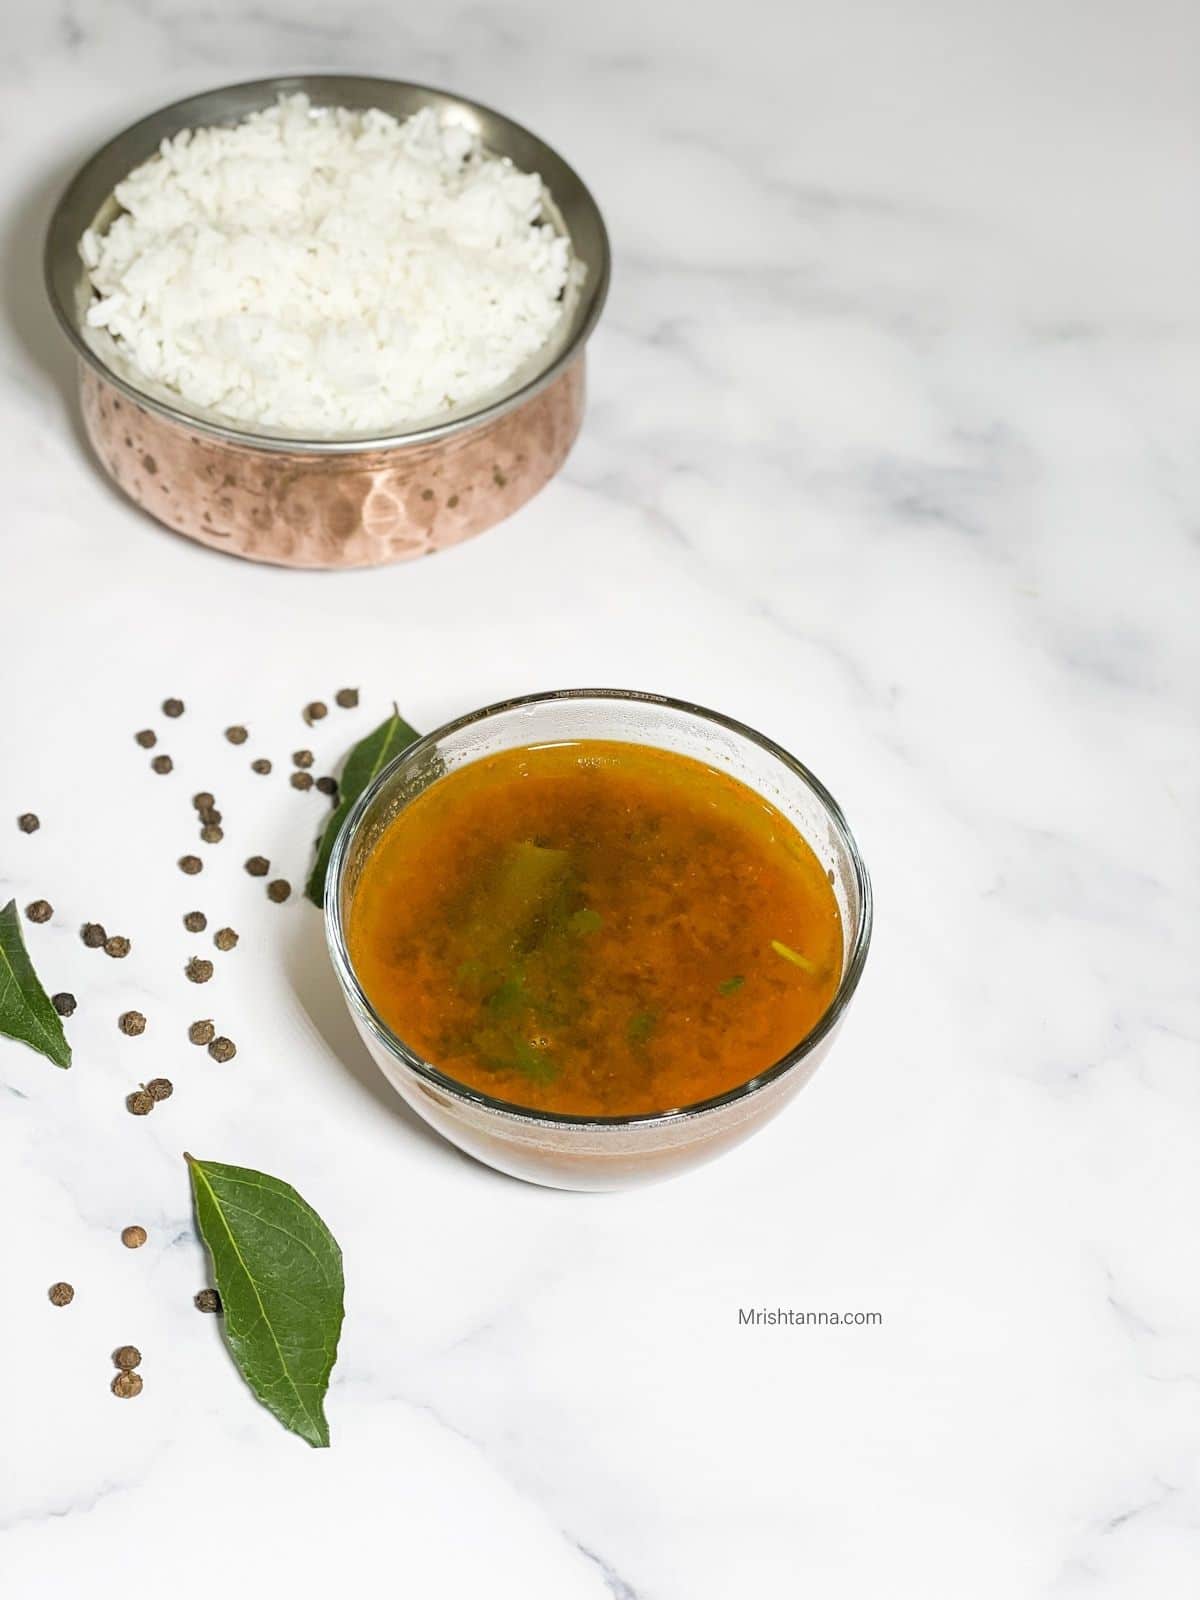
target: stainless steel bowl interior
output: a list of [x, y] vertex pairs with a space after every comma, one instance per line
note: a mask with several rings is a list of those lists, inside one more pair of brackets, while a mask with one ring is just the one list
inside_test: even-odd
[[[782, 748], [745, 725], [712, 710], [637, 691], [581, 689], [526, 696], [474, 712], [421, 739], [383, 770], [358, 800], [335, 845], [326, 886], [326, 932], [332, 960], [355, 1018], [380, 1050], [441, 1091], [535, 1124], [597, 1128], [673, 1122], [732, 1104], [776, 1080], [811, 1053], [836, 1026], [854, 994], [867, 956], [872, 924], [871, 886], [865, 864], [837, 803], [816, 777]], [[505, 748], [588, 738], [618, 739], [678, 751], [734, 776], [771, 802], [798, 828], [827, 869], [842, 919], [844, 942], [842, 978], [830, 1007], [813, 1030], [773, 1066], [726, 1094], [686, 1107], [628, 1117], [585, 1117], [539, 1111], [493, 1098], [444, 1075], [401, 1040], [377, 1014], [360, 986], [348, 955], [345, 934], [347, 916], [360, 873], [384, 830], [406, 805], [447, 772]]]
[[[51, 218], [44, 261], [47, 290], [54, 312], [81, 357], [136, 401], [184, 424], [234, 443], [255, 447], [337, 453], [430, 441], [505, 413], [551, 382], [584, 344], [602, 310], [609, 282], [610, 254], [604, 222], [592, 195], [571, 167], [540, 139], [499, 112], [441, 90], [384, 79], [355, 76], [309, 75], [266, 79], [207, 91], [159, 110], [120, 133], [93, 156], [72, 179]], [[123, 359], [107, 332], [87, 328], [85, 316], [93, 295], [77, 247], [88, 227], [103, 231], [121, 211], [112, 191], [129, 172], [155, 154], [162, 141], [187, 128], [233, 124], [285, 95], [304, 92], [315, 105], [383, 110], [402, 119], [430, 106], [442, 121], [471, 129], [491, 153], [509, 158], [522, 170], [539, 173], [546, 191], [545, 208], [552, 222], [570, 237], [573, 259], [583, 271], [568, 287], [562, 320], [550, 341], [492, 395], [421, 425], [387, 434], [366, 433], [309, 439], [274, 431], [248, 431], [148, 380]]]

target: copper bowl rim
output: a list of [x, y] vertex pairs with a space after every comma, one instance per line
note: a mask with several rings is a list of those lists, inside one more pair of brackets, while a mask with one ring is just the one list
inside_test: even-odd
[[[610, 688], [575, 688], [532, 693], [492, 704], [453, 720], [411, 744], [378, 772], [357, 800], [339, 830], [328, 865], [324, 906], [326, 940], [333, 967], [350, 1009], [389, 1056], [443, 1094], [477, 1107], [516, 1125], [593, 1129], [683, 1125], [751, 1098], [794, 1071], [837, 1027], [856, 992], [870, 947], [873, 922], [873, 893], [866, 863], [838, 802], [812, 771], [772, 739], [736, 719], [706, 707], [651, 692]], [[442, 738], [493, 716], [546, 702], [595, 699], [630, 705], [654, 704], [715, 724], [767, 752], [813, 792], [840, 833], [859, 898], [858, 914], [845, 952], [841, 978], [830, 1004], [814, 1026], [774, 1063], [732, 1089], [700, 1101], [661, 1111], [623, 1115], [585, 1115], [547, 1111], [491, 1096], [442, 1072], [399, 1037], [375, 1009], [362, 987], [348, 952], [340, 890], [351, 847], [370, 804], [401, 768], [418, 766]]]
[[[58, 200], [47, 227], [43, 256], [43, 280], [53, 313], [81, 359], [103, 379], [135, 403], [184, 428], [245, 449], [336, 455], [428, 444], [464, 433], [517, 409], [549, 385], [579, 355], [603, 311], [611, 277], [611, 249], [602, 214], [588, 187], [557, 151], [519, 123], [483, 103], [438, 88], [408, 81], [349, 74], [300, 74], [250, 80], [205, 91], [165, 105], [125, 128], [104, 144], [75, 172]], [[143, 389], [109, 365], [81, 333], [80, 320], [59, 288], [64, 263], [75, 263], [81, 229], [78, 213], [99, 169], [120, 163], [121, 152], [154, 136], [154, 144], [185, 126], [198, 127], [230, 120], [214, 113], [225, 97], [260, 97], [264, 108], [282, 94], [307, 93], [318, 97], [317, 104], [337, 105], [337, 85], [350, 85], [367, 96], [403, 92], [437, 107], [464, 110], [476, 123], [486, 148], [503, 155], [485, 136], [490, 129], [531, 145], [537, 158], [578, 190], [578, 201], [596, 235], [596, 261], [588, 261], [576, 324], [551, 361], [514, 390], [476, 408], [453, 414], [449, 419], [394, 433], [307, 437], [254, 431], [222, 422], [216, 414], [175, 404]], [[557, 195], [542, 172], [542, 182], [557, 209]], [[125, 160], [123, 175], [149, 156]], [[562, 224], [574, 250], [572, 231]]]

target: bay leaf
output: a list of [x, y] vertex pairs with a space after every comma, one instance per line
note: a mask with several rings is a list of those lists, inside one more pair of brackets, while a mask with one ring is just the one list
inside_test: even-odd
[[0, 911], [0, 1034], [26, 1043], [64, 1070], [71, 1065], [72, 1055], [60, 1019], [36, 974], [25, 947], [15, 900], [11, 900]]
[[330, 816], [317, 845], [316, 856], [306, 889], [307, 896], [318, 907], [323, 906], [328, 866], [334, 843], [357, 798], [385, 765], [421, 736], [399, 716], [398, 709], [393, 708], [393, 714], [356, 745], [347, 757], [339, 784], [339, 804]]
[[253, 1170], [187, 1157], [197, 1224], [212, 1261], [216, 1286], [222, 1301], [225, 1336], [236, 1365], [254, 1394], [284, 1425], [316, 1447], [328, 1447], [329, 1431], [323, 1408], [344, 1315], [342, 1252], [320, 1216], [286, 1182]]

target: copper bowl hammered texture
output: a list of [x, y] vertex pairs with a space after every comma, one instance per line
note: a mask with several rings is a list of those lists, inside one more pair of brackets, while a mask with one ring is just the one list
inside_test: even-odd
[[162, 416], [124, 395], [87, 365], [80, 363], [80, 393], [85, 428], [104, 469], [128, 496], [163, 523], [207, 545], [259, 561], [310, 568], [344, 568], [380, 564], [429, 554], [483, 531], [521, 507], [560, 469], [580, 428], [584, 404], [584, 359], [582, 355], [550, 384], [512, 411], [441, 440], [333, 455], [297, 450], [261, 450], [210, 437]]
[[[273, 79], [212, 91], [156, 112], [110, 142], [71, 181], [52, 218], [46, 246], [46, 281], [51, 304], [79, 354], [80, 399], [87, 434], [105, 471], [128, 496], [162, 523], [211, 547], [255, 560], [304, 568], [351, 568], [410, 559], [460, 542], [508, 517], [542, 488], [563, 464], [582, 424], [585, 399], [585, 345], [603, 306], [609, 278], [609, 247], [603, 221], [590, 193], [569, 166], [535, 136], [492, 110], [434, 89], [371, 78], [309, 76]], [[403, 118], [423, 106], [477, 133], [487, 149], [543, 176], [546, 213], [569, 235], [582, 275], [568, 290], [561, 325], [544, 349], [488, 400], [395, 434], [302, 439], [268, 431], [250, 432], [153, 385], [124, 363], [113, 344], [85, 323], [91, 291], [77, 251], [85, 227], [108, 227], [119, 208], [112, 191], [125, 175], [180, 129], [235, 121], [295, 91], [307, 93], [315, 105], [377, 106]]]

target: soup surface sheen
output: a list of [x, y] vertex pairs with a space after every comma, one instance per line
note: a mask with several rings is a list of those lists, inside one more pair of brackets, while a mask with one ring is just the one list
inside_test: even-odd
[[723, 1094], [772, 1065], [801, 1040], [827, 1009], [841, 976], [843, 931], [827, 874], [800, 833], [764, 799], [739, 782], [690, 758], [637, 744], [582, 741], [506, 751], [457, 769], [427, 789], [391, 822], [362, 871], [348, 916], [349, 955], [368, 998], [397, 1035], [447, 1076], [503, 1100], [558, 1113], [605, 1116], [660, 1112]]

